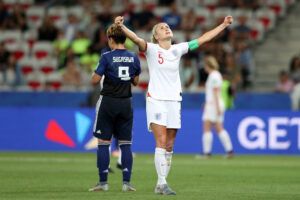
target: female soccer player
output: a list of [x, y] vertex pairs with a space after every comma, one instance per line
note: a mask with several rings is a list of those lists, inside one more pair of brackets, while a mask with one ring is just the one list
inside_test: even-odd
[[157, 184], [155, 188], [155, 193], [166, 195], [173, 195], [177, 194], [167, 185], [166, 179], [170, 170], [174, 143], [177, 131], [177, 130], [181, 128], [181, 85], [179, 73], [179, 64], [181, 56], [185, 54], [190, 50], [194, 50], [204, 43], [209, 41], [217, 35], [233, 22], [233, 18], [231, 16], [227, 16], [222, 24], [197, 39], [187, 42], [172, 45], [171, 42], [173, 35], [172, 31], [166, 23], [159, 23], [154, 26], [152, 32], [152, 43], [149, 43], [139, 37], [123, 24], [124, 20], [122, 16], [115, 17], [115, 23], [119, 25], [125, 33], [127, 37], [133, 41], [139, 48], [139, 50], [146, 53], [147, 61], [150, 74], [150, 79], [148, 87], [146, 108], [148, 129], [153, 131], [156, 142], [156, 146], [154, 160], [158, 178]]
[[113, 134], [118, 141], [121, 150], [122, 158], [123, 184], [122, 191], [135, 191], [135, 189], [130, 183], [131, 173], [133, 160], [132, 159], [131, 142], [132, 144], [132, 134], [133, 112], [131, 102], [131, 84], [136, 85], [138, 84], [139, 75], [141, 71], [139, 59], [136, 54], [133, 53], [126, 50], [124, 46], [126, 36], [120, 27], [114, 24], [107, 29], [108, 43], [112, 51], [107, 52], [102, 55], [97, 68], [92, 77], [92, 84], [98, 84], [104, 76], [103, 87], [100, 94], [101, 94], [96, 106], [96, 117], [93, 132], [94, 136], [98, 138], [97, 165], [99, 172], [99, 183], [88, 191], [107, 191], [108, 189], [107, 179], [109, 168], [110, 157], [109, 148]]
[[214, 125], [221, 141], [227, 154], [228, 159], [233, 156], [233, 150], [230, 138], [227, 132], [223, 127], [224, 113], [225, 109], [225, 105], [221, 97], [222, 76], [218, 70], [219, 66], [217, 60], [212, 56], [207, 56], [205, 59], [205, 71], [209, 74], [205, 86], [205, 93], [206, 95], [205, 100], [205, 104], [203, 116], [203, 136], [202, 140], [203, 144], [203, 151], [205, 158], [209, 158], [211, 155], [211, 153], [213, 138], [211, 131], [212, 126]]

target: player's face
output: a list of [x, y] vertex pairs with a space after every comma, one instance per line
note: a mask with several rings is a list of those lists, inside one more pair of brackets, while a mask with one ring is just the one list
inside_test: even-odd
[[205, 63], [204, 68], [204, 69], [206, 73], [210, 73], [211, 70], [209, 66]]
[[164, 23], [160, 23], [160, 25], [159, 23], [156, 29], [156, 34], [157, 40], [162, 40], [171, 39], [173, 37], [173, 33], [168, 24]]

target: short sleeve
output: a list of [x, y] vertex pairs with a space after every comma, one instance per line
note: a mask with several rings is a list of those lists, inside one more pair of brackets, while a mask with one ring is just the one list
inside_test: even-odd
[[95, 73], [101, 76], [103, 76], [105, 72], [107, 65], [108, 64], [106, 59], [104, 55], [105, 54], [103, 54], [100, 59], [98, 63], [97, 67], [95, 71]]
[[181, 56], [187, 53], [188, 53], [188, 51], [189, 47], [188, 42], [184, 42], [182, 43], [176, 44], [176, 47], [180, 53]]
[[149, 55], [153, 53], [155, 49], [156, 45], [157, 44], [147, 42], [146, 45], [147, 43], [146, 52], [145, 51], [146, 55]]
[[213, 76], [211, 82], [213, 88], [220, 88], [222, 83], [222, 80], [217, 76]]
[[134, 62], [135, 74], [134, 72], [135, 76], [138, 76], [141, 72], [140, 60], [139, 59], [137, 55], [136, 54], [134, 58]]

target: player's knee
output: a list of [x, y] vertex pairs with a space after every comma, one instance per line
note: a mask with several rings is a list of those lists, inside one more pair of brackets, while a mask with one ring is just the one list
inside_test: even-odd
[[168, 141], [166, 145], [166, 150], [169, 152], [173, 151], [174, 141]]
[[119, 143], [119, 147], [126, 146], [124, 145], [128, 146], [131, 146], [132, 142], [132, 141], [123, 140], [119, 140], [118, 143]]
[[111, 142], [111, 140], [106, 140], [98, 139], [98, 146], [110, 146]]

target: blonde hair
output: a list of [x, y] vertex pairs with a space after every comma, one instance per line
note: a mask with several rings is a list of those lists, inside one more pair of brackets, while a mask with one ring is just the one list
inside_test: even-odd
[[151, 42], [157, 44], [158, 44], [158, 42], [156, 38], [155, 39], [156, 31], [156, 30], [158, 26], [160, 23], [159, 23], [155, 25], [154, 25], [152, 29]]
[[210, 69], [217, 70], [219, 69], [219, 65], [215, 57], [213, 56], [208, 56], [205, 58], [205, 62], [206, 64]]

